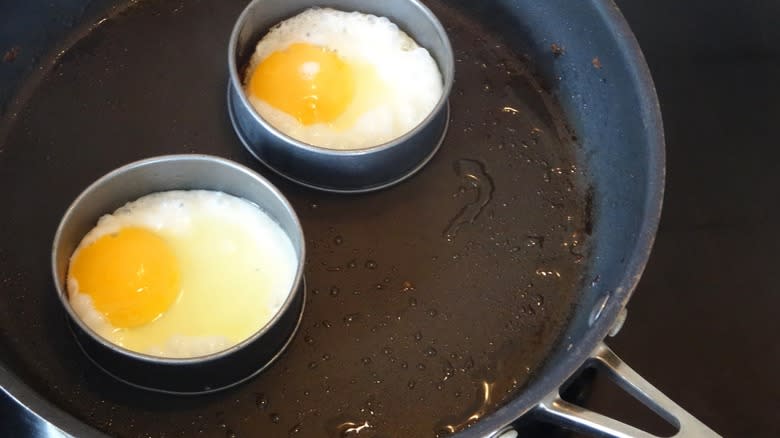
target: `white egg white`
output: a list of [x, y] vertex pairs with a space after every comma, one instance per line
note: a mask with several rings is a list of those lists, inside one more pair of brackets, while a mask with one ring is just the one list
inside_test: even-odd
[[290, 239], [277, 223], [258, 207], [248, 201], [219, 192], [197, 190], [161, 192], [142, 197], [99, 219], [98, 224], [84, 238], [75, 252], [105, 235], [127, 227], [144, 227], [162, 237], [174, 252], [181, 271], [181, 292], [175, 303], [157, 319], [147, 324], [132, 328], [116, 328], [95, 308], [89, 295], [80, 292], [76, 279], [68, 278], [69, 303], [81, 320], [99, 335], [115, 344], [136, 352], [164, 357], [197, 357], [221, 351], [244, 340], [259, 330], [277, 313], [288, 296], [295, 277], [298, 261]]
[[371, 66], [379, 78], [379, 83], [357, 85], [369, 89], [368, 94], [355, 99], [344, 115], [350, 125], [345, 128], [340, 122], [305, 125], [286, 113], [251, 95], [245, 86], [251, 104], [264, 119], [286, 135], [309, 144], [332, 149], [362, 149], [382, 144], [404, 135], [422, 122], [433, 110], [443, 93], [442, 76], [435, 61], [428, 52], [387, 18], [355, 12], [345, 12], [327, 8], [311, 8], [275, 26], [258, 43], [247, 70], [246, 84], [257, 66], [272, 53], [283, 50], [295, 43], [307, 43], [334, 50], [345, 62]]

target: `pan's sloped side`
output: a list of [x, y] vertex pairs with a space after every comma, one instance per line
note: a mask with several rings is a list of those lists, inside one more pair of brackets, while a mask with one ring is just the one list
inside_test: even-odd
[[527, 51], [541, 81], [557, 98], [580, 146], [579, 152], [591, 185], [588, 202], [591, 215], [589, 275], [574, 315], [554, 354], [550, 357], [541, 378], [537, 379], [516, 399], [471, 429], [479, 436], [488, 436], [530, 410], [549, 393], [554, 392], [587, 360], [617, 322], [622, 322], [621, 314], [642, 273], [650, 253], [660, 216], [664, 185], [665, 160], [663, 130], [659, 105], [650, 73], [637, 42], [615, 4], [608, 0], [581, 2], [555, 0], [542, 2], [503, 1], [479, 6], [477, 13], [494, 17], [495, 26], [521, 50]]
[[[3, 2], [0, 6], [0, 140], [3, 136], [4, 128], [16, 115], [13, 104], [15, 100], [24, 100], [28, 92], [35, 88], [37, 82], [51, 66], [51, 60], [81, 37], [98, 17], [110, 15], [113, 8], [121, 7], [121, 3], [114, 0], [71, 1], [67, 0], [56, 0], [47, 2]], [[87, 28], [74, 31], [74, 27], [86, 26]]]
[[[18, 105], [25, 100], [52, 66], [59, 53], [69, 47], [86, 33], [98, 17], [110, 15], [113, 8], [121, 7], [123, 2], [112, 0], [87, 0], [83, 1], [55, 0], [47, 2], [3, 2], [0, 6], [0, 145], [17, 116]], [[77, 420], [34, 391], [21, 379], [0, 363], [0, 396], [7, 398], [0, 402], [0, 416], [6, 421], [5, 415], [17, 416], [5, 425], [20, 436], [33, 436], [64, 437], [69, 436], [62, 430], [68, 430], [79, 436], [103, 436], [94, 429]], [[0, 357], [6, 357], [3, 348], [4, 343], [0, 343]]]

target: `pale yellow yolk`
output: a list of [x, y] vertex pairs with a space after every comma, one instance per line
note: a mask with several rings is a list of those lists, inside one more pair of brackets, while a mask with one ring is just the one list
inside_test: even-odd
[[250, 93], [274, 107], [294, 117], [304, 125], [333, 122], [344, 113], [355, 97], [356, 91], [356, 71], [335, 52], [322, 47], [304, 43], [296, 43], [283, 50], [274, 52], [261, 62], [252, 74], [249, 85]]
[[127, 227], [116, 233], [104, 235], [91, 244], [80, 249], [71, 260], [70, 276], [77, 281], [79, 292], [90, 296], [96, 309], [105, 315], [113, 326], [123, 328], [139, 326], [154, 320], [167, 310], [176, 300], [180, 290], [180, 274], [178, 262], [172, 250], [161, 237], [149, 230], [138, 227]]

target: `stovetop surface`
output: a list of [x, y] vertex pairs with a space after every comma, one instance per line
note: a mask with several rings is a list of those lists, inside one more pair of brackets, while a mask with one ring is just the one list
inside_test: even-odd
[[[774, 229], [780, 215], [780, 153], [776, 130], [780, 117], [780, 3], [768, 1], [735, 4], [723, 1], [687, 1], [661, 0], [653, 2], [617, 1], [639, 41], [654, 77], [664, 121], [667, 147], [667, 174], [664, 209], [652, 256], [629, 307], [629, 316], [622, 333], [607, 342], [631, 366], [678, 403], [722, 435], [736, 437], [780, 437], [780, 424], [775, 417], [780, 407], [780, 384], [775, 376], [780, 367], [780, 319], [776, 316], [780, 301], [780, 234]], [[606, 391], [600, 379], [587, 406], [649, 425], [651, 416], [641, 415], [616, 391]]]

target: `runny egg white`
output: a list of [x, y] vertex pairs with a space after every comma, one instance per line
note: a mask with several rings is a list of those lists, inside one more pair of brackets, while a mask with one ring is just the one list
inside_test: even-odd
[[429, 53], [387, 18], [355, 12], [345, 12], [327, 8], [313, 8], [280, 23], [269, 31], [259, 42], [249, 64], [244, 84], [246, 94], [255, 110], [269, 123], [288, 136], [312, 145], [335, 149], [362, 149], [388, 142], [412, 130], [432, 112], [443, 93], [443, 82], [438, 66]]
[[246, 339], [263, 327], [278, 311], [286, 299], [294, 282], [298, 264], [296, 254], [290, 239], [278, 224], [257, 206], [245, 200], [220, 192], [196, 190], [160, 192], [142, 197], [99, 219], [97, 225], [84, 237], [71, 258], [67, 282], [69, 301], [76, 314], [99, 335], [115, 344], [133, 351], [157, 356], [181, 358], [202, 356], [223, 350]]

